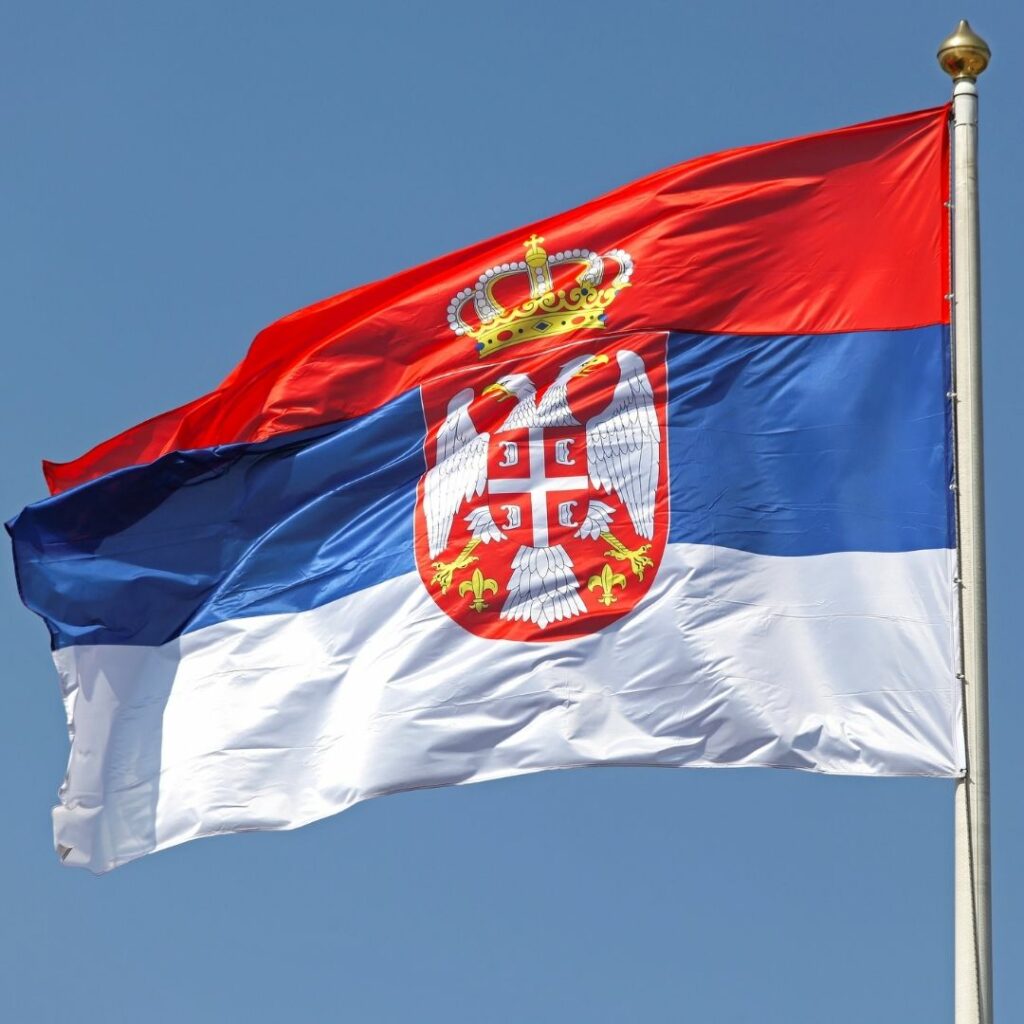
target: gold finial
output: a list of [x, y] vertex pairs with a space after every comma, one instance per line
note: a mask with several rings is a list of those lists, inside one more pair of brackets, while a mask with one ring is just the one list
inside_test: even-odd
[[545, 239], [535, 233], [525, 242], [527, 259], [538, 254], [546, 255], [540, 245]]
[[971, 27], [967, 20], [961, 20], [956, 30], [941, 43], [936, 56], [942, 69], [955, 80], [966, 79], [974, 79], [986, 69], [990, 61], [991, 53], [989, 46]]

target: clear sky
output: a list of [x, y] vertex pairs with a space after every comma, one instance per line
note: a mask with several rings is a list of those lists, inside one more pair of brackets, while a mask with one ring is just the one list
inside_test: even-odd
[[[1020, 644], [1023, 352], [1015, 304], [1021, 296], [1024, 5], [1013, 2], [804, 2], [455, 3], [47, 2], [0, 7], [0, 346], [0, 516], [45, 495], [39, 459], [68, 459], [122, 428], [211, 389], [235, 363], [259, 327], [310, 302], [571, 205], [663, 165], [707, 152], [943, 103], [951, 88], [933, 60], [937, 43], [965, 13], [994, 47], [993, 66], [980, 82], [993, 747], [996, 1009], [1002, 1021], [1024, 1020], [1024, 820], [1018, 795], [1024, 761]], [[6, 545], [0, 573], [4, 698], [0, 724], [0, 788], [5, 812], [0, 853], [0, 1017], [11, 1022], [119, 1021], [602, 1022], [653, 1021], [931, 1024], [952, 1019], [952, 784], [941, 780], [847, 780], [768, 770], [581, 770], [379, 799], [297, 832], [211, 838], [146, 858], [101, 878], [58, 867], [49, 821], [68, 746], [44, 625], [19, 605]]]

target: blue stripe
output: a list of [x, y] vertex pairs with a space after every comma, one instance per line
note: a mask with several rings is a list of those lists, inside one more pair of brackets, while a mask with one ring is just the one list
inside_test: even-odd
[[412, 527], [416, 484], [425, 469], [422, 452], [423, 418], [418, 391], [412, 391], [365, 417], [330, 428], [251, 445], [243, 444], [169, 455], [147, 466], [127, 469], [25, 509], [8, 527], [12, 535], [23, 601], [47, 620], [55, 648], [75, 644], [161, 644], [186, 631], [238, 617], [312, 608], [415, 568]]
[[[9, 524], [23, 601], [47, 620], [55, 646], [92, 643], [155, 645], [211, 623], [247, 616], [309, 609], [413, 569], [413, 518], [416, 484], [423, 471], [424, 422], [417, 390], [358, 420], [263, 442], [169, 455], [148, 466], [129, 468], [28, 508]], [[842, 551], [902, 551], [953, 546], [947, 330], [939, 326], [914, 330], [825, 336], [760, 337], [673, 335], [668, 348], [671, 541], [720, 545], [762, 554], [792, 556]]]
[[713, 544], [761, 554], [795, 556], [844, 551], [900, 551], [954, 547], [950, 402], [950, 353], [947, 327], [937, 326], [894, 332], [867, 332], [840, 335], [768, 337], [674, 334], [669, 343], [671, 495], [671, 541]]

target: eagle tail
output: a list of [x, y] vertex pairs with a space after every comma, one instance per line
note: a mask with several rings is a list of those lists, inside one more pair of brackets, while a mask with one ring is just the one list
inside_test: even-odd
[[534, 622], [541, 630], [554, 622], [572, 618], [585, 612], [586, 608], [579, 594], [579, 582], [574, 573], [572, 560], [561, 545], [537, 548], [524, 545], [520, 547], [512, 562], [513, 572], [507, 586], [508, 595], [501, 613], [501, 619]]

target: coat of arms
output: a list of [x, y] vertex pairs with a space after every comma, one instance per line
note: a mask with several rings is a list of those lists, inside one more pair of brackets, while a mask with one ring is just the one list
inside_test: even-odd
[[[426, 588], [441, 608], [464, 627], [479, 635], [520, 640], [558, 640], [593, 632], [631, 610], [649, 588], [663, 552], [667, 533], [667, 472], [664, 421], [665, 339], [663, 334], [604, 335], [600, 347], [583, 340], [495, 365], [481, 364], [421, 388], [427, 422], [427, 471], [419, 486], [416, 520], [416, 560]], [[600, 277], [604, 258], [585, 252], [576, 289]], [[506, 311], [492, 292], [486, 298], [512, 335], [525, 318]], [[563, 288], [554, 293], [564, 308], [580, 297]], [[537, 338], [535, 298], [527, 301], [532, 338]], [[614, 254], [622, 274], [626, 253]], [[613, 296], [609, 288], [603, 295], [606, 306]], [[536, 256], [539, 239], [530, 242]]]

